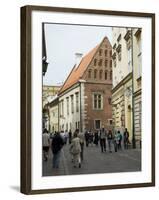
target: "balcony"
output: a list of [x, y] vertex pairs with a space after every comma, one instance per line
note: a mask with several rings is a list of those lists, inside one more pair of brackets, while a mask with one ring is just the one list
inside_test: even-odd
[[127, 42], [130, 38], [131, 36], [131, 31], [132, 30], [128, 29], [124, 37], [124, 38]]
[[116, 53], [115, 51], [112, 55], [112, 59], [115, 60], [116, 58]]
[[139, 37], [139, 36], [141, 33], [141, 28], [138, 28], [134, 35], [135, 37]]
[[116, 50], [118, 53], [121, 52], [121, 44], [118, 44], [117, 48], [116, 49]]

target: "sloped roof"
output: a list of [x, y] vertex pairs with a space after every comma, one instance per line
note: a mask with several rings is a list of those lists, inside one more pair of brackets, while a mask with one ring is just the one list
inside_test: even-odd
[[66, 80], [59, 92], [59, 94], [63, 92], [70, 87], [79, 81], [79, 80], [83, 75], [85, 71], [89, 65], [93, 58], [97, 50], [100, 45], [98, 45], [94, 48], [87, 54], [83, 57], [79, 65], [78, 66], [74, 66], [72, 70]]

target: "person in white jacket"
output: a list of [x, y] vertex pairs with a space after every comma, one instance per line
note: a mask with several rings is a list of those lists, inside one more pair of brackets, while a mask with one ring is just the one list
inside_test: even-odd
[[80, 140], [78, 136], [77, 132], [74, 133], [74, 138], [72, 140], [70, 147], [70, 153], [72, 154], [73, 158], [74, 167], [76, 168], [78, 166], [80, 169], [81, 165], [81, 156], [80, 158], [81, 149]]

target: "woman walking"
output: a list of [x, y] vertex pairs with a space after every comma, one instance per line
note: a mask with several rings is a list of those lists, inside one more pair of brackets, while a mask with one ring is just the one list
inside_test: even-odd
[[70, 147], [70, 151], [73, 157], [74, 168], [76, 168], [78, 166], [80, 169], [81, 165], [81, 155], [80, 157], [81, 149], [80, 140], [78, 136], [77, 137], [77, 132], [74, 133], [74, 138], [72, 140]]

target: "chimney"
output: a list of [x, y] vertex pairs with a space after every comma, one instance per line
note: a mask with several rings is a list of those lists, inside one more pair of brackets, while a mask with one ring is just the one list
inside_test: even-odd
[[80, 53], [75, 53], [75, 64], [77, 68], [79, 64], [81, 62], [82, 56], [84, 54]]

